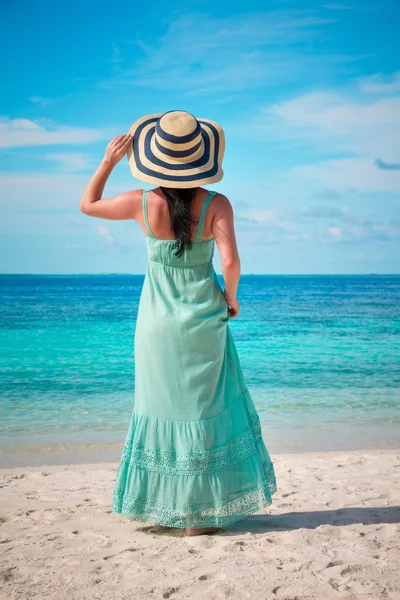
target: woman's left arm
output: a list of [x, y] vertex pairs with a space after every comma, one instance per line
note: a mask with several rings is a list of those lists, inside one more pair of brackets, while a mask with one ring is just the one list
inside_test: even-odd
[[112, 198], [102, 200], [102, 196], [105, 185], [113, 169], [126, 153], [129, 145], [132, 139], [130, 134], [115, 137], [108, 145], [103, 159], [85, 189], [80, 202], [80, 211], [85, 214], [91, 216], [105, 219], [114, 220], [135, 219], [137, 207], [141, 198], [141, 194], [139, 190], [129, 191]]

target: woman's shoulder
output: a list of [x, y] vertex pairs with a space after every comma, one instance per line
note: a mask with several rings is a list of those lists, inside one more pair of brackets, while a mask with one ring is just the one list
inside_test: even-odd
[[226, 212], [232, 211], [232, 205], [229, 199], [226, 195], [221, 192], [215, 192], [215, 194], [213, 198], [212, 199], [212, 203], [215, 209], [216, 210]]

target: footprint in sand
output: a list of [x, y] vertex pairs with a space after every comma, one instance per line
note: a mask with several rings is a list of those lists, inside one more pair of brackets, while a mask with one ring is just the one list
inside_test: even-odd
[[179, 591], [180, 588], [178, 587], [170, 587], [163, 591], [162, 597], [167, 599], [171, 597], [174, 594]]
[[4, 583], [5, 583], [11, 580], [13, 576], [13, 570], [17, 568], [16, 566], [12, 567], [9, 567], [1, 571], [0, 572], [0, 581]]
[[246, 544], [244, 541], [235, 541], [233, 542], [228, 544], [223, 547], [226, 552], [241, 552], [245, 550]]
[[340, 573], [341, 576], [347, 575], [349, 574], [356, 573], [362, 570], [363, 566], [359, 564], [355, 564], [353, 565], [349, 565], [343, 569]]
[[329, 562], [328, 562], [326, 566], [326, 568], [330, 568], [338, 566], [340, 566], [344, 563], [340, 560], [333, 560]]

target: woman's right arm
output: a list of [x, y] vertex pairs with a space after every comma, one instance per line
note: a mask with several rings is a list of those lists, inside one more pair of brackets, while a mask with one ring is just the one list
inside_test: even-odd
[[218, 194], [216, 205], [216, 211], [213, 218], [212, 225], [212, 232], [218, 247], [221, 256], [222, 266], [222, 272], [224, 280], [224, 294], [228, 307], [228, 313], [231, 318], [235, 317], [239, 314], [240, 308], [237, 298], [237, 289], [240, 277], [240, 260], [237, 247], [234, 226], [234, 217], [232, 205], [226, 196]]
[[105, 185], [111, 173], [116, 165], [126, 153], [131, 140], [130, 134], [116, 136], [109, 144], [106, 149], [105, 155], [95, 172], [90, 179], [84, 191], [80, 201], [80, 211], [89, 216], [112, 220], [121, 220], [136, 219], [140, 209], [142, 190], [134, 190], [126, 192], [112, 198], [104, 199], [102, 197]]

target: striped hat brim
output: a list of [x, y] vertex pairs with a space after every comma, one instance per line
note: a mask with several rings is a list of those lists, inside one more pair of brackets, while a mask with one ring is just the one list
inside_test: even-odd
[[[218, 123], [207, 119], [197, 119], [201, 130], [183, 138], [176, 138], [172, 135], [164, 134], [162, 140], [162, 145], [157, 141], [156, 126], [163, 113], [144, 116], [137, 120], [129, 130], [132, 140], [127, 153], [129, 165], [133, 176], [142, 181], [166, 187], [187, 188], [196, 187], [220, 181], [223, 177], [222, 162], [225, 149], [225, 138], [223, 130]], [[196, 133], [195, 146], [192, 141]]]

